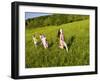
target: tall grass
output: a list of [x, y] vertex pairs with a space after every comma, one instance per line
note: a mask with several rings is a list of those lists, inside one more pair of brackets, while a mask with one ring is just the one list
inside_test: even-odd
[[[25, 67], [28, 68], [46, 67], [50, 67], [65, 66], [76, 66], [85, 65], [89, 65], [89, 20], [87, 19], [88, 20], [84, 20], [71, 23], [67, 24], [65, 24], [58, 26], [40, 27], [32, 29], [27, 29], [26, 27], [25, 38], [25, 43], [26, 47], [25, 48]], [[44, 49], [42, 45], [40, 44], [39, 43], [38, 47], [35, 47], [33, 42], [32, 40], [32, 36], [35, 32], [37, 35], [42, 34], [42, 33], [46, 35], [48, 43], [49, 43], [49, 47], [48, 49]], [[57, 36], [57, 30], [60, 28], [62, 28], [64, 32], [65, 40], [66, 44], [67, 43], [69, 51], [68, 50], [68, 54], [65, 49], [61, 49], [59, 48], [59, 44], [58, 44], [59, 42]], [[38, 37], [38, 41], [40, 41], [39, 36]]]

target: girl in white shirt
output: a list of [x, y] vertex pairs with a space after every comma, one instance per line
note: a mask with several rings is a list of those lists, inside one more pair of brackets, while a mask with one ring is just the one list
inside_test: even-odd
[[35, 47], [37, 47], [37, 45], [38, 41], [35, 35], [32, 36], [32, 37]]

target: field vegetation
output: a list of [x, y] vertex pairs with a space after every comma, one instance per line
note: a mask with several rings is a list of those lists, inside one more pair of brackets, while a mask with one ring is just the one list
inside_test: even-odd
[[[28, 68], [48, 67], [66, 66], [74, 66], [89, 65], [89, 16], [81, 15], [70, 15], [54, 14], [54, 15], [38, 17], [36, 18], [26, 20], [25, 40], [25, 67]], [[62, 28], [64, 32], [65, 42], [67, 43], [69, 51], [67, 53], [65, 49], [60, 49], [59, 46], [59, 40], [57, 36], [57, 30], [61, 28]], [[49, 46], [47, 49], [44, 49], [41, 43], [39, 36], [39, 34], [44, 34], [46, 36]], [[36, 34], [37, 38], [39, 42], [38, 46], [36, 48], [32, 40], [32, 35], [35, 34]]]

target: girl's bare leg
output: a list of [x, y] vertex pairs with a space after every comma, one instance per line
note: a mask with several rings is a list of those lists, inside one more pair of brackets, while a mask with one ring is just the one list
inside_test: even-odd
[[66, 43], [64, 42], [63, 42], [67, 52], [68, 52], [68, 48]]

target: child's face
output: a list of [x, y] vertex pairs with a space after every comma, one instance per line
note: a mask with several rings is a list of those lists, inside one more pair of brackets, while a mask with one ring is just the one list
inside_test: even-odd
[[42, 36], [40, 35], [39, 35], [40, 37]]
[[62, 31], [64, 30], [60, 29], [60, 33], [64, 32]]

